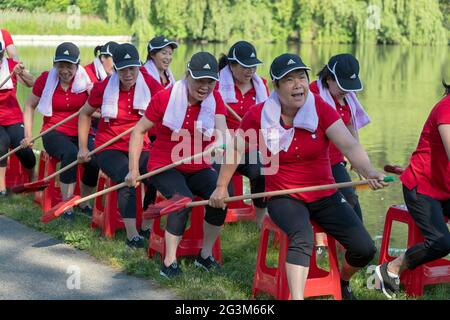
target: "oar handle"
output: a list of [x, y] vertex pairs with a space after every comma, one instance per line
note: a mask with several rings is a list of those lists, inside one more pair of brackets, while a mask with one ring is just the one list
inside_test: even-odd
[[[368, 184], [368, 180], [361, 180], [359, 181], [355, 181], [347, 182], [316, 186], [298, 188], [265, 192], [229, 197], [224, 199], [225, 204], [226, 203], [243, 200], [260, 198], [267, 197], [277, 196], [290, 194], [326, 190], [335, 188], [337, 189], [351, 187]], [[187, 208], [191, 207], [208, 205], [209, 200], [200, 200], [202, 201], [197, 201], [186, 204]], [[387, 176], [382, 180], [385, 182], [394, 182], [395, 178], [391, 176]]]
[[10, 73], [6, 78], [0, 85], [0, 89], [6, 84], [13, 75], [14, 73], [14, 71]]
[[[155, 175], [173, 168], [182, 164], [188, 161], [204, 156], [204, 155], [213, 153], [216, 149], [224, 149], [226, 145], [221, 145], [223, 146], [209, 148], [200, 153], [194, 155], [189, 157], [184, 158], [171, 164], [152, 171], [138, 177], [137, 176], [137, 181], [143, 180]], [[77, 200], [74, 203], [75, 206], [81, 203], [95, 198], [127, 186], [126, 181], [116, 185], [98, 192]]]
[[[89, 157], [91, 156], [112, 144], [123, 137], [128, 134], [133, 130], [135, 126], [133, 126], [112, 139], [93, 150], [88, 153], [87, 156]], [[66, 171], [75, 166], [78, 164], [78, 160], [76, 160], [52, 174], [42, 180], [46, 182]]]
[[242, 118], [227, 104], [225, 104], [227, 109], [227, 111], [231, 113], [233, 117], [240, 122], [242, 121]]
[[[38, 135], [30, 140], [30, 142], [33, 142], [39, 138], [43, 136], [57, 127], [69, 121], [78, 116], [81, 111], [81, 108], [80, 110], [71, 115], [63, 120], [55, 124], [49, 128], [42, 132]], [[19, 146], [2, 156], [0, 157], [0, 161], [6, 158], [12, 154], [18, 151], [23, 148], [22, 145], [19, 145]]]

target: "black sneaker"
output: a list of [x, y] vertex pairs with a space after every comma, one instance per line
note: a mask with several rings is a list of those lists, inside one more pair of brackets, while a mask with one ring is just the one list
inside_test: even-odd
[[163, 262], [160, 271], [160, 275], [168, 279], [181, 275], [182, 272], [180, 268], [177, 263], [178, 262], [173, 262], [169, 267], [165, 266]]
[[195, 263], [195, 266], [203, 268], [206, 271], [220, 271], [221, 267], [220, 266], [213, 257], [214, 256], [210, 256], [205, 259], [201, 257], [201, 254], [199, 254], [195, 260], [194, 265]]
[[396, 277], [392, 277], [388, 275], [388, 271], [387, 268], [388, 264], [387, 262], [377, 266], [375, 270], [376, 272], [377, 277], [380, 282], [381, 288], [383, 293], [389, 298], [394, 298], [396, 294], [400, 291], [400, 280], [398, 276]]
[[348, 284], [342, 284], [342, 281], [341, 283], [341, 290], [342, 300], [357, 300], [357, 299], [354, 295], [350, 285]]
[[93, 208], [89, 205], [86, 205], [86, 206], [82, 208], [83, 207], [77, 206], [77, 211], [78, 211], [83, 214], [84, 214], [89, 217], [92, 217], [93, 212]]
[[320, 257], [325, 255], [325, 254], [327, 251], [327, 247], [325, 246], [316, 246], [316, 256]]
[[75, 214], [73, 210], [71, 209], [70, 209], [66, 211], [62, 214], [61, 218], [65, 220], [71, 222], [74, 220]]
[[8, 194], [7, 190], [2, 190], [4, 191], [0, 191], [0, 199], [5, 198], [9, 195]]
[[149, 240], [151, 234], [151, 230], [150, 228], [146, 230], [139, 230], [139, 235], [143, 237], [148, 240]]
[[126, 245], [131, 248], [136, 249], [143, 248], [145, 247], [144, 238], [141, 236], [135, 236], [130, 240], [126, 239]]

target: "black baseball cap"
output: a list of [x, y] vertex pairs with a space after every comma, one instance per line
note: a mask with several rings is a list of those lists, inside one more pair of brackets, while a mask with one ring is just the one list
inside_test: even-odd
[[215, 57], [211, 54], [207, 52], [199, 52], [194, 54], [191, 58], [190, 62], [188, 64], [188, 69], [191, 75], [194, 79], [209, 78], [213, 79], [217, 81], [219, 80], [218, 72], [219, 70], [217, 61]]
[[64, 42], [59, 45], [56, 49], [55, 56], [53, 62], [69, 62], [73, 64], [78, 64], [80, 61], [80, 51], [78, 47], [73, 43], [69, 42]]
[[349, 54], [339, 54], [331, 57], [327, 65], [327, 67], [331, 73], [335, 76], [336, 81], [339, 87], [344, 91], [361, 91], [363, 87], [362, 83], [359, 78], [359, 62], [353, 55]]
[[294, 70], [300, 69], [305, 70], [312, 70], [305, 65], [301, 59], [297, 54], [293, 54], [285, 53], [275, 58], [272, 63], [270, 69], [270, 75], [272, 80], [278, 80], [284, 77], [288, 73]]
[[230, 49], [227, 58], [231, 61], [236, 61], [241, 65], [245, 67], [254, 67], [263, 63], [257, 58], [256, 50], [253, 45], [246, 41], [237, 41]]
[[1, 41], [0, 44], [0, 53], [4, 51], [3, 45]]
[[129, 43], [125, 43], [119, 45], [114, 49], [113, 60], [114, 65], [117, 71], [118, 70], [128, 67], [137, 66], [137, 67], [141, 66], [140, 57], [139, 59], [139, 54], [135, 46]]
[[151, 39], [148, 44], [148, 52], [150, 52], [154, 50], [161, 49], [169, 45], [174, 49], [178, 47], [178, 43], [163, 36], [158, 36]]
[[111, 41], [103, 45], [100, 50], [100, 55], [104, 55], [113, 56], [114, 49], [115, 50], [119, 45], [117, 42]]

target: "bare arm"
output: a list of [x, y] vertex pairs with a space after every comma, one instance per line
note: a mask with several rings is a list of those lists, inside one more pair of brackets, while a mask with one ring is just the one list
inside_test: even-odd
[[450, 124], [441, 124], [443, 125], [439, 125], [438, 128], [441, 138], [449, 160], [450, 162]]
[[32, 139], [32, 134], [33, 122], [34, 112], [39, 102], [40, 98], [31, 93], [28, 97], [25, 103], [23, 115], [24, 115], [24, 134], [25, 138], [23, 139], [21, 143], [23, 147], [31, 146], [30, 140]]
[[15, 61], [19, 61], [19, 58], [18, 53], [14, 44], [10, 44], [10, 45], [6, 47], [6, 51], [9, 57], [13, 59]]
[[96, 108], [91, 107], [87, 102], [82, 108], [79, 115], [78, 122], [78, 140], [79, 148], [78, 157], [79, 161], [84, 162], [89, 161], [89, 159], [86, 154], [89, 153], [88, 144], [88, 138], [91, 125], [91, 119], [92, 115], [96, 110]]
[[35, 79], [33, 75], [32, 75], [26, 70], [24, 65], [22, 64], [24, 63], [18, 63], [14, 68], [14, 72], [16, 73], [18, 82], [29, 88], [33, 86], [35, 81]]

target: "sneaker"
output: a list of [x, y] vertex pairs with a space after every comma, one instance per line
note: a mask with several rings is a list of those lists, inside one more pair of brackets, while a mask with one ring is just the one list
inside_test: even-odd
[[170, 266], [166, 267], [163, 262], [160, 271], [160, 275], [168, 279], [181, 275], [182, 272], [180, 268], [177, 263], [178, 262], [173, 262]]
[[146, 230], [139, 230], [139, 235], [143, 237], [148, 240], [149, 240], [151, 232], [151, 229], [150, 228]]
[[316, 246], [316, 256], [320, 257], [324, 255], [326, 252], [327, 251], [327, 247], [325, 246]]
[[214, 270], [216, 271], [220, 271], [221, 267], [220, 266], [213, 257], [214, 256], [210, 256], [205, 259], [201, 257], [201, 256], [200, 252], [199, 254], [195, 260], [195, 266], [203, 268], [204, 270], [209, 272]]
[[393, 298], [399, 291], [400, 281], [399, 277], [391, 277], [388, 273], [387, 266], [388, 268], [388, 264], [387, 262], [377, 266], [375, 270], [377, 277], [381, 285], [382, 292], [389, 298]]
[[74, 210], [70, 209], [66, 211], [62, 214], [62, 218], [67, 221], [72, 222], [75, 216]]
[[131, 248], [136, 249], [143, 248], [145, 247], [144, 238], [141, 236], [135, 236], [130, 240], [126, 239], [126, 245]]
[[77, 210], [81, 213], [82, 213], [89, 217], [92, 217], [93, 212], [93, 208], [89, 205], [86, 205], [86, 206], [82, 208], [83, 207], [77, 206]]
[[9, 195], [8, 194], [7, 190], [2, 190], [4, 191], [0, 191], [0, 199], [5, 198]]
[[342, 300], [357, 300], [357, 299], [354, 295], [352, 289], [349, 284], [342, 284], [342, 281], [341, 283], [341, 290]]

